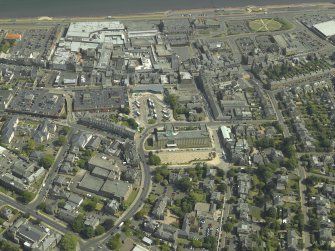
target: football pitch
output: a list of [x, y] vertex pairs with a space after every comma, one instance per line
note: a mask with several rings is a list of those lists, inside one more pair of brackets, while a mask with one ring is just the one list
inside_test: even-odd
[[282, 26], [282, 25], [280, 22], [273, 19], [257, 19], [259, 20], [254, 20], [249, 22], [249, 24], [250, 28], [254, 31], [273, 31], [280, 30]]

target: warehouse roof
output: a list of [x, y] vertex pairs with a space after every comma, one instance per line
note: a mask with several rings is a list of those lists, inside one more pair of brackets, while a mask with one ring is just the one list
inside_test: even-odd
[[113, 21], [111, 22], [74, 22], [70, 24], [66, 37], [90, 37], [91, 33], [101, 30], [123, 30], [125, 26], [121, 23], [117, 21]]
[[326, 22], [325, 22], [314, 25], [313, 27], [316, 29], [325, 36], [328, 37], [335, 35], [335, 20], [331, 20]]
[[80, 183], [79, 186], [79, 188], [88, 190], [96, 192], [98, 192], [102, 186], [104, 182], [104, 180], [93, 176], [87, 173], [83, 178]]
[[101, 188], [101, 191], [105, 193], [110, 194], [117, 198], [125, 198], [128, 192], [130, 188], [131, 190], [131, 185], [123, 181], [111, 181], [107, 180]]

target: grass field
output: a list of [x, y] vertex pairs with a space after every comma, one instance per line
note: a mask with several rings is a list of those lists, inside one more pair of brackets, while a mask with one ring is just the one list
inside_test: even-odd
[[282, 28], [282, 24], [280, 22], [273, 19], [257, 19], [259, 20], [254, 20], [249, 22], [249, 27], [254, 31], [264, 32], [265, 31], [274, 31], [279, 30]]

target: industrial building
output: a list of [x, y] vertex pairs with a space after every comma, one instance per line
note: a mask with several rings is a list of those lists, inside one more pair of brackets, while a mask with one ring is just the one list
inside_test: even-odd
[[125, 138], [134, 139], [135, 131], [131, 129], [121, 126], [112, 122], [108, 120], [92, 118], [88, 117], [83, 117], [85, 118], [81, 118], [78, 122], [86, 126], [92, 127], [109, 132], [113, 134], [115, 134], [123, 138]]
[[102, 111], [110, 111], [114, 109], [118, 109], [127, 104], [127, 100], [126, 91], [124, 87], [115, 87], [107, 89], [101, 89], [81, 90], [75, 91], [74, 106], [74, 111], [89, 111], [93, 112]]
[[44, 116], [48, 117], [57, 118], [61, 117], [65, 115], [65, 99], [64, 95], [49, 93], [48, 91], [40, 90], [31, 90], [25, 89], [23, 90], [19, 90], [14, 97], [9, 105], [6, 110], [12, 112], [32, 115], [37, 116]]
[[125, 28], [123, 24], [117, 21], [110, 21], [108, 22], [75, 22], [71, 23], [67, 32], [65, 39], [71, 41], [98, 43], [108, 42], [115, 44], [123, 44], [125, 37], [124, 32]]
[[87, 173], [86, 174], [83, 178], [78, 186], [78, 188], [107, 198], [114, 199], [120, 202], [127, 199], [129, 196], [132, 190], [132, 185], [129, 183], [119, 180], [112, 180], [106, 179], [108, 177], [105, 177], [105, 179], [97, 177], [96, 177], [92, 175], [96, 175], [92, 172], [91, 174]]
[[104, 156], [94, 156], [89, 160], [88, 164], [88, 168], [92, 171], [92, 175], [103, 178], [107, 178], [112, 180], [121, 178], [120, 177], [120, 173], [121, 173], [120, 169], [117, 165], [113, 165], [112, 162], [105, 157], [104, 159]]
[[206, 125], [201, 125], [188, 131], [188, 128], [178, 128], [172, 125], [166, 125], [163, 131], [155, 130], [153, 141], [154, 147], [159, 148], [188, 148], [207, 147], [211, 147], [211, 142], [210, 135], [208, 129]]
[[331, 37], [335, 35], [335, 20], [331, 20], [329, 21], [316, 24], [313, 26], [314, 30], [318, 32], [322, 37], [327, 38]]

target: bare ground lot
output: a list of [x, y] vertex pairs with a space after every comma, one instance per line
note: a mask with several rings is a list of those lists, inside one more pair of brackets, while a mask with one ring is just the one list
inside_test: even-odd
[[207, 150], [201, 150], [191, 151], [193, 150], [185, 151], [168, 151], [160, 152], [157, 154], [160, 158], [162, 163], [167, 164], [188, 164], [195, 161], [207, 161], [211, 159], [210, 154], [211, 154], [211, 150], [205, 149]]

